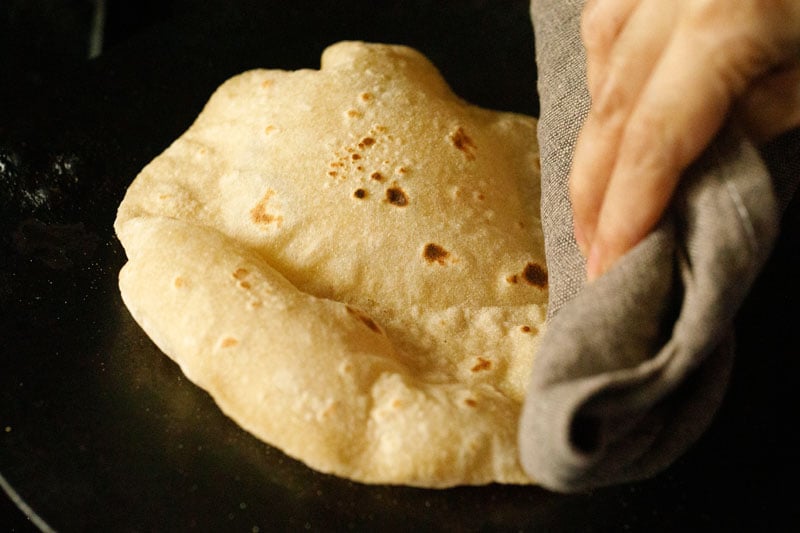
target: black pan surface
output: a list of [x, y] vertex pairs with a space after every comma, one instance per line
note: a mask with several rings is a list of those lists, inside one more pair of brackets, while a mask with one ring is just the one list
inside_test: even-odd
[[740, 348], [730, 392], [712, 427], [683, 459], [654, 480], [575, 495], [557, 495], [536, 487], [494, 486], [433, 490], [363, 485], [316, 473], [250, 436], [221, 414], [207, 394], [190, 384], [134, 323], [119, 299], [115, 276], [126, 259], [111, 227], [118, 203], [137, 172], [187, 128], [211, 93], [225, 78], [250, 68], [317, 68], [322, 49], [337, 40], [350, 39], [411, 44], [431, 57], [460, 96], [487, 107], [538, 114], [532, 32], [525, 1], [265, 1], [208, 1], [180, 13], [36, 94], [15, 94], [0, 109], [0, 466], [4, 487], [33, 511], [39, 526], [68, 531], [255, 531], [294, 530], [593, 531], [778, 530], [785, 520], [798, 520], [784, 482], [796, 479], [798, 440], [791, 428], [797, 417], [794, 394], [798, 366], [795, 347], [798, 287], [797, 216], [789, 216], [783, 240], [738, 319]]

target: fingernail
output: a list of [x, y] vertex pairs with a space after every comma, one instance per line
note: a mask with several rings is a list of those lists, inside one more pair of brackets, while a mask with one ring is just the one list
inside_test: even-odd
[[588, 256], [586, 267], [587, 281], [592, 282], [602, 274], [602, 251], [599, 245], [595, 243], [592, 246]]

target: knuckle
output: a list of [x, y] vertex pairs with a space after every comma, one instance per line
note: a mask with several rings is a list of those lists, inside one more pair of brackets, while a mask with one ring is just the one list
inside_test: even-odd
[[583, 178], [573, 174], [568, 183], [569, 197], [577, 221], [581, 222], [585, 219], [590, 218], [590, 213], [596, 210], [598, 203], [596, 199], [596, 195], [597, 191]]
[[612, 77], [608, 77], [599, 89], [592, 96], [592, 114], [599, 119], [605, 121], [607, 127], [616, 127], [627, 111], [630, 107], [633, 99], [630, 86], [624, 83], [621, 83]]
[[[738, 0], [734, 10], [726, 0], [698, 0], [691, 3], [686, 15], [685, 21], [689, 30], [703, 36], [710, 53], [717, 58], [717, 65], [723, 69], [726, 75], [737, 76], [747, 81], [767, 68], [773, 66], [785, 55], [788, 42], [786, 28], [791, 28], [796, 38], [800, 33], [797, 29], [800, 25], [798, 6], [800, 2], [780, 0]], [[793, 16], [787, 4], [793, 4], [797, 13]]]
[[581, 35], [583, 42], [588, 54], [601, 53], [611, 48], [616, 36], [617, 30], [617, 25], [611, 16], [610, 18], [604, 10], [601, 2], [594, 1], [587, 3], [582, 13], [580, 27]]

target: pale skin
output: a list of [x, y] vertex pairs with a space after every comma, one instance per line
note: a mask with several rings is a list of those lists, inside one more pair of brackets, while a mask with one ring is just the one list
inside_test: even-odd
[[570, 195], [573, 207], [575, 237], [587, 260], [587, 280], [594, 281], [651, 231], [663, 214], [685, 169], [703, 152], [727, 121], [735, 122], [758, 144], [800, 125], [800, 0], [588, 0], [582, 15], [582, 35], [587, 54], [587, 75], [592, 107], [577, 141], [570, 178]]

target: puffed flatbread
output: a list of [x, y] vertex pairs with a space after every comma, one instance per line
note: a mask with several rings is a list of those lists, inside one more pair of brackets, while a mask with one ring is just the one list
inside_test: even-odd
[[222, 410], [250, 433], [318, 470], [363, 482], [435, 487], [496, 482], [531, 483], [519, 464], [516, 435], [520, 410], [547, 307], [547, 275], [539, 210], [538, 148], [533, 117], [476, 108], [455, 96], [434, 66], [422, 54], [403, 46], [342, 42], [325, 49], [320, 70], [252, 70], [228, 80], [215, 92], [193, 125], [135, 178], [119, 208], [115, 228], [129, 259], [120, 274], [121, 294], [133, 317], [164, 353], [178, 363], [187, 377], [210, 394]]

